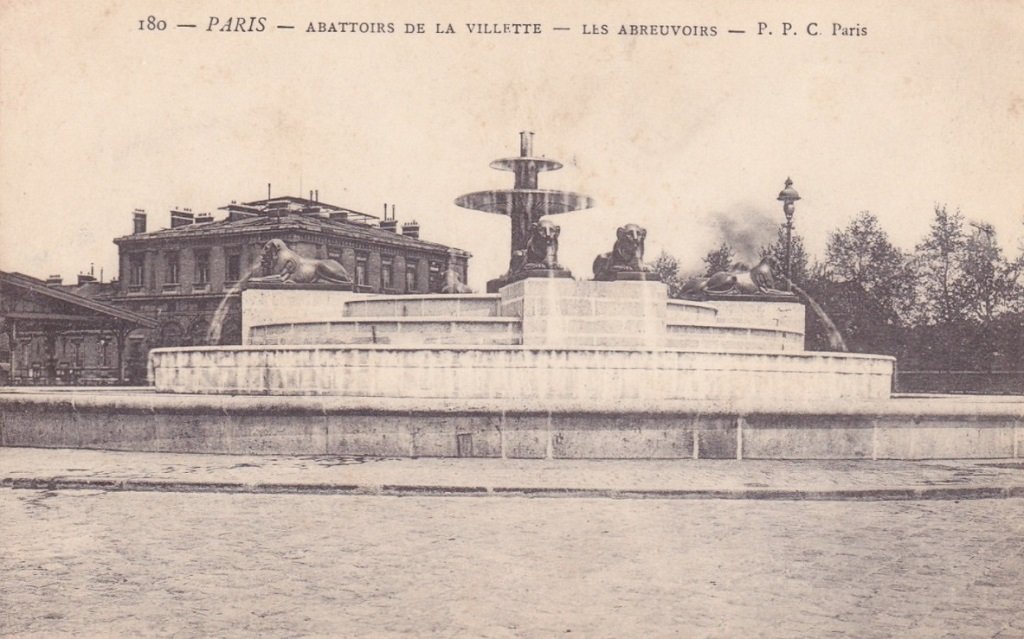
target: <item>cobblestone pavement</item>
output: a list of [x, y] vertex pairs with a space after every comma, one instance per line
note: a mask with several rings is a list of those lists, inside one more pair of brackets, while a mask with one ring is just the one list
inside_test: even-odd
[[15, 637], [257, 636], [402, 637], [824, 637], [995, 638], [1024, 637], [1024, 500], [858, 502], [726, 501], [418, 497], [13, 490], [0, 488], [0, 635]]

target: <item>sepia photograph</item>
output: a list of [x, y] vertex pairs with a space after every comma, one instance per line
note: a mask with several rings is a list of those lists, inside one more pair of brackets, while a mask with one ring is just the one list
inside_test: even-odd
[[575, 637], [1024, 639], [1024, 3], [1016, 1], [603, 0], [599, 1], [225, 0], [0, 0], [0, 637]]

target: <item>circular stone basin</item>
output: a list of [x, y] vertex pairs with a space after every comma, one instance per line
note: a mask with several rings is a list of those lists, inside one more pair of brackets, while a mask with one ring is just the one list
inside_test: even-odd
[[518, 346], [462, 347], [322, 346], [195, 347], [151, 350], [151, 364], [157, 392], [216, 394], [317, 395], [394, 398], [513, 399], [528, 401], [532, 399], [602, 400], [627, 399], [737, 399], [786, 397], [789, 401], [889, 397], [893, 358], [881, 356], [834, 353], [736, 353], [665, 350], [537, 348]]

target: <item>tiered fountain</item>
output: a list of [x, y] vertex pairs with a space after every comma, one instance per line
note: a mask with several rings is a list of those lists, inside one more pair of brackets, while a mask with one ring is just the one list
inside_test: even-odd
[[586, 195], [537, 188], [537, 172], [561, 168], [558, 162], [532, 156], [532, 134], [522, 133], [520, 157], [497, 160], [490, 166], [516, 173], [514, 189], [470, 193], [455, 200], [459, 206], [511, 216], [511, 257], [508, 272], [490, 283], [488, 294], [361, 295], [350, 292], [275, 288], [246, 290], [242, 298], [244, 346], [154, 349], [150, 355], [156, 390], [173, 393], [278, 395], [326, 395], [377, 399], [384, 407], [391, 400], [415, 398], [473, 402], [483, 408], [510, 400], [525, 406], [554, 401], [575, 409], [596, 401], [613, 408], [621, 401], [721, 400], [763, 402], [884, 398], [889, 395], [894, 361], [887, 357], [803, 351], [804, 307], [792, 297], [745, 295], [705, 302], [667, 299], [667, 287], [643, 270], [644, 229], [632, 223], [620, 228], [613, 250], [595, 259], [595, 280], [576, 280], [557, 261], [559, 227], [543, 217], [593, 206]]
[[446, 275], [445, 295], [362, 295], [316, 281], [322, 273], [340, 279], [340, 265], [288, 255], [279, 241], [268, 242], [268, 264], [278, 265], [265, 284], [242, 291], [243, 346], [155, 349], [149, 355], [155, 392], [0, 393], [0, 445], [194, 452], [392, 456], [460, 456], [530, 458], [831, 458], [854, 459], [979, 457], [1016, 459], [1024, 448], [1024, 404], [1016, 397], [1004, 401], [891, 398], [892, 357], [803, 351], [804, 306], [776, 289], [769, 264], [692, 283], [693, 300], [668, 300], [665, 286], [645, 272], [642, 261], [645, 231], [634, 223], [621, 226], [611, 251], [597, 256], [593, 281], [574, 279], [557, 261], [559, 227], [543, 216], [592, 206], [587, 196], [536, 189], [536, 172], [558, 167], [556, 162], [532, 156], [530, 136], [523, 136], [520, 157], [492, 164], [516, 172], [516, 189], [462, 195], [458, 204], [512, 217], [512, 252], [509, 268], [487, 294], [469, 294], [453, 268]]
[[515, 176], [513, 189], [473, 192], [459, 197], [454, 201], [460, 207], [508, 216], [511, 224], [511, 252], [509, 269], [503, 276], [488, 282], [487, 291], [495, 294], [504, 284], [526, 277], [571, 277], [570, 273], [559, 266], [555, 268], [541, 268], [541, 264], [535, 264], [533, 269], [526, 269], [525, 259], [531, 226], [540, 222], [542, 217], [575, 211], [592, 207], [594, 203], [590, 197], [577, 193], [555, 190], [543, 190], [538, 188], [538, 172], [560, 170], [562, 163], [533, 155], [533, 132], [520, 132], [520, 156], [499, 159], [490, 163], [491, 168], [513, 172]]

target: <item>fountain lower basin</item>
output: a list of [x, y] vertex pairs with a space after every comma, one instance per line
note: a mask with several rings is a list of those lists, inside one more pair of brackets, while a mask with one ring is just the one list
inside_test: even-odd
[[[245, 291], [242, 302], [243, 322], [249, 329], [244, 346], [153, 349], [150, 362], [155, 390], [168, 393], [332, 396], [389, 399], [510, 400], [545, 401], [688, 400], [798, 401], [883, 399], [890, 395], [893, 359], [885, 356], [803, 352], [803, 306], [797, 303], [736, 301], [705, 303], [668, 300], [666, 286], [659, 282], [596, 282], [561, 279], [526, 279], [508, 285], [495, 295], [405, 296], [335, 296], [333, 305], [322, 305], [317, 291]], [[287, 304], [275, 303], [274, 296], [287, 296]], [[300, 321], [296, 309], [309, 309]]]

